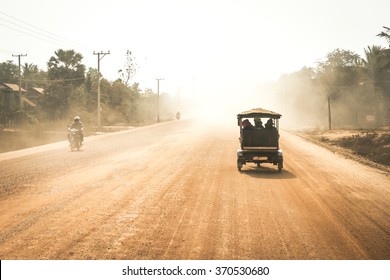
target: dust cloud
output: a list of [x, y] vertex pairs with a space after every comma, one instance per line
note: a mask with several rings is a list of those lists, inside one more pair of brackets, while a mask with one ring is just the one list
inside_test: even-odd
[[236, 89], [218, 90], [204, 90], [190, 97], [183, 101], [184, 107], [184, 116], [200, 120], [211, 125], [217, 125], [229, 127], [232, 126], [237, 127], [237, 116], [240, 112], [249, 110], [255, 108], [262, 108], [274, 111], [282, 114], [281, 124], [286, 113], [286, 108], [280, 102], [273, 86], [269, 84], [260, 84], [246, 90], [244, 86]]
[[2, 153], [42, 145], [64, 140], [66, 137], [66, 132], [56, 131], [27, 130], [15, 129], [6, 129], [0, 130], [0, 153]]
[[384, 101], [384, 93], [375, 88], [371, 83], [351, 85], [347, 87], [342, 87], [330, 93], [330, 86], [312, 77], [312, 69], [304, 68], [297, 72], [281, 75], [278, 80], [260, 83], [250, 88], [244, 83], [234, 88], [212, 90], [208, 89], [200, 90], [188, 100], [188, 114], [192, 117], [223, 125], [236, 125], [236, 115], [241, 112], [255, 108], [262, 108], [281, 113], [280, 127], [284, 129], [297, 130], [318, 130], [366, 128], [374, 128], [382, 125], [386, 120], [386, 105]]
[[305, 129], [318, 130], [339, 129], [379, 128], [389, 125], [390, 116], [385, 91], [378, 87], [374, 87], [372, 83], [361, 83], [351, 82], [342, 86], [333, 83], [323, 79], [316, 78], [312, 69], [304, 68], [297, 72], [282, 75], [277, 81], [268, 84], [268, 90], [274, 98], [274, 104], [282, 115], [284, 120], [282, 124], [291, 129]]

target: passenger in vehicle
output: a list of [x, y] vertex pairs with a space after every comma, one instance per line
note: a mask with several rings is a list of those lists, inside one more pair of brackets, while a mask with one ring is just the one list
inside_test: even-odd
[[242, 121], [242, 129], [245, 130], [249, 130], [254, 128], [253, 126], [248, 119], [246, 119]]
[[265, 129], [273, 130], [276, 129], [273, 125], [272, 119], [271, 118], [266, 122], [265, 127]]
[[261, 119], [259, 118], [255, 118], [254, 120], [255, 124], [255, 128], [258, 128], [263, 129], [264, 127]]

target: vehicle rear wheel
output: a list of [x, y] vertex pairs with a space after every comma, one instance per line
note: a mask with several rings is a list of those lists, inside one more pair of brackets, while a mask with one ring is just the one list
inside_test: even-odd
[[281, 172], [283, 167], [283, 162], [281, 161], [279, 161], [277, 165], [278, 167], [278, 172]]
[[75, 144], [75, 150], [76, 148], [78, 152], [79, 151], [81, 146], [81, 143], [79, 139], [76, 139]]
[[243, 164], [241, 162], [237, 162], [237, 165], [238, 171], [241, 171]]

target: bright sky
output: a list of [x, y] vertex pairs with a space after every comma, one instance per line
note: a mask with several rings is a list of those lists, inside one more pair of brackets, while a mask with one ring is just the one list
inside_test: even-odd
[[165, 78], [160, 83], [160, 91], [175, 94], [179, 91], [185, 93], [229, 94], [252, 91], [264, 81], [275, 80], [282, 74], [299, 70], [304, 66], [314, 66], [316, 61], [337, 48], [347, 49], [363, 55], [365, 47], [372, 45], [387, 46], [386, 40], [376, 36], [386, 26], [390, 27], [390, 0], [197, 0], [115, 0], [107, 1], [85, 0], [0, 0], [0, 62], [18, 59], [11, 54], [26, 54], [21, 63], [33, 63], [45, 70], [47, 62], [57, 49], [73, 49], [84, 56], [83, 63], [88, 67], [97, 68], [97, 58], [93, 51], [111, 51], [101, 61], [101, 71], [105, 78], [112, 80], [118, 79], [118, 70], [124, 67], [126, 50], [131, 50], [139, 66], [139, 71], [135, 78], [142, 88], [148, 87], [156, 91], [157, 85], [155, 78]]

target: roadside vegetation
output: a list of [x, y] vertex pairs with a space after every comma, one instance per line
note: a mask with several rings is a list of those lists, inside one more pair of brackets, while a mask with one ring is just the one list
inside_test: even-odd
[[[278, 101], [278, 106], [292, 128], [305, 126], [320, 129], [351, 128], [382, 128], [390, 125], [390, 48], [373, 45], [365, 48], [363, 57], [349, 50], [337, 49], [329, 53], [322, 59], [316, 62], [316, 67], [304, 67], [299, 71], [282, 75], [272, 86], [272, 90]], [[390, 28], [384, 27], [384, 31], [377, 35], [385, 39], [390, 47]]]
[[[281, 75], [279, 79], [266, 85], [266, 94], [262, 89], [255, 98], [254, 107], [268, 107], [262, 101], [262, 95], [271, 94], [278, 105], [274, 108], [281, 112], [285, 123], [291, 128], [300, 128], [305, 127], [315, 131], [370, 129], [370, 133], [358, 132], [348, 138], [337, 140], [338, 145], [352, 150], [356, 153], [380, 163], [389, 164], [388, 141], [388, 134], [390, 123], [390, 28], [383, 26], [383, 31], [376, 35], [385, 40], [389, 46], [385, 47], [374, 45], [365, 47], [363, 57], [349, 50], [337, 49], [330, 52], [322, 59], [316, 62], [316, 67], [304, 67], [298, 71]], [[58, 49], [49, 59], [45, 70], [39, 69], [36, 65], [24, 63], [21, 73], [22, 87], [28, 91], [34, 87], [44, 88], [44, 95], [40, 97], [35, 108], [20, 110], [15, 100], [11, 109], [9, 101], [0, 95], [0, 137], [3, 143], [16, 142], [23, 142], [20, 135], [12, 140], [3, 140], [8, 136], [7, 129], [17, 129], [45, 131], [63, 131], [75, 115], [80, 115], [85, 125], [90, 128], [89, 133], [93, 134], [96, 125], [98, 80], [100, 79], [101, 99], [101, 126], [137, 126], [156, 122], [158, 97], [160, 106], [160, 121], [171, 120], [175, 118], [178, 100], [166, 92], [159, 95], [149, 88], [141, 89], [138, 83], [132, 81], [138, 68], [135, 58], [129, 50], [125, 55], [124, 67], [118, 70], [118, 79], [110, 81], [99, 75], [97, 69], [91, 68], [87, 69], [83, 62], [83, 55], [73, 50]], [[0, 62], [0, 83], [8, 83], [19, 84], [18, 67], [12, 60]]]
[[336, 152], [350, 155], [359, 160], [372, 162], [389, 168], [390, 164], [390, 28], [383, 26], [384, 30], [376, 35], [386, 40], [388, 47], [373, 45], [365, 48], [363, 57], [349, 50], [337, 49], [327, 54], [325, 58], [317, 62], [315, 67], [304, 67], [299, 71], [282, 75], [272, 86], [272, 90], [278, 101], [277, 105], [283, 116], [288, 128], [299, 131], [300, 135]]
[[333, 130], [312, 130], [304, 131], [299, 133], [301, 136], [335, 152], [365, 163], [370, 162], [384, 166], [388, 169], [390, 166], [390, 131], [387, 129], [335, 129]]
[[380, 132], [376, 131], [368, 132], [357, 133], [340, 139], [338, 143], [343, 147], [350, 149], [355, 153], [361, 156], [367, 157], [369, 159], [377, 163], [386, 165], [390, 166], [390, 133]]
[[[25, 63], [21, 68], [22, 82], [22, 88], [29, 92], [33, 87], [44, 88], [44, 95], [39, 97], [34, 108], [25, 107], [19, 108], [16, 93], [12, 101], [0, 96], [0, 123], [1, 127], [35, 125], [40, 123], [55, 122], [66, 120], [70, 122], [75, 115], [80, 115], [84, 123], [96, 126], [98, 79], [100, 79], [100, 89], [101, 125], [129, 125], [150, 123], [155, 121], [157, 113], [157, 94], [150, 89], [140, 89], [138, 83], [132, 81], [138, 67], [131, 52], [127, 50], [123, 69], [118, 69], [118, 79], [114, 81], [109, 81], [100, 75], [97, 69], [91, 68], [87, 69], [83, 62], [83, 55], [72, 50], [58, 49], [48, 60], [46, 70], [38, 69], [37, 65]], [[18, 66], [11, 60], [0, 63], [0, 83], [19, 84]], [[160, 93], [159, 99], [161, 120], [173, 119], [177, 108], [176, 99], [167, 93]]]

